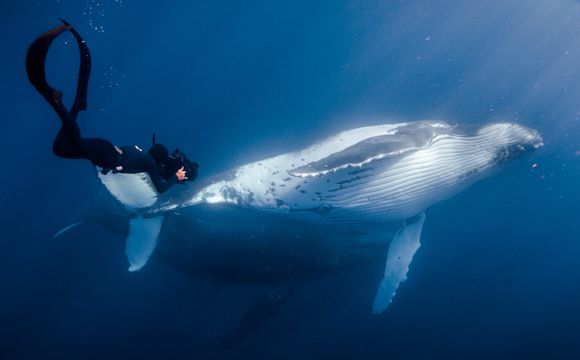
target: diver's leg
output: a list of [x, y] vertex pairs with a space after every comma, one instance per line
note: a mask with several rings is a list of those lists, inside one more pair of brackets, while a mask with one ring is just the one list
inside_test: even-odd
[[[112, 168], [110, 165], [117, 165], [119, 156], [113, 144], [105, 139], [95, 138], [82, 138], [76, 119], [79, 111], [86, 109], [86, 100], [88, 83], [91, 66], [91, 58], [87, 45], [78, 32], [62, 19], [64, 24], [41, 34], [29, 47], [26, 59], [26, 68], [29, 80], [32, 84], [57, 113], [62, 123], [62, 126], [53, 143], [53, 151], [57, 156], [75, 159], [82, 158], [90, 160], [95, 165]], [[74, 102], [70, 112], [62, 104], [62, 92], [53, 88], [47, 83], [45, 67], [48, 52], [52, 41], [66, 30], [70, 31], [77, 42], [80, 53], [80, 67], [77, 82], [77, 90]]]
[[59, 131], [53, 143], [52, 149], [54, 154], [60, 157], [71, 159], [76, 159], [83, 158], [82, 154], [78, 148], [78, 141], [72, 142], [67, 129], [63, 126]]
[[57, 135], [53, 144], [53, 150], [54, 154], [60, 157], [71, 159], [86, 159], [95, 165], [107, 169], [114, 169], [120, 165], [120, 154], [112, 143], [106, 139], [98, 138], [84, 138], [80, 137], [71, 143], [70, 137], [65, 128], [63, 126]]
[[93, 165], [101, 167], [105, 169], [112, 170], [121, 165], [121, 154], [111, 142], [105, 139], [99, 138], [81, 138], [78, 144], [79, 153], [82, 157], [91, 161]]

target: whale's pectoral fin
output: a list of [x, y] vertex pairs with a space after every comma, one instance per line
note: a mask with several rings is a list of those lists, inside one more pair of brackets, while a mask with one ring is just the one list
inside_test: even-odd
[[144, 266], [145, 266], [156, 247], [158, 242], [158, 237], [163, 224], [164, 216], [159, 216], [148, 218], [139, 216], [129, 220], [129, 234], [126, 241], [125, 254], [130, 265], [128, 270], [132, 272], [140, 270]]
[[396, 234], [390, 244], [388, 252], [384, 276], [379, 286], [373, 305], [373, 313], [378, 314], [382, 313], [388, 306], [392, 300], [400, 283], [406, 280], [406, 275], [413, 257], [420, 246], [420, 240], [421, 232], [426, 215], [422, 213], [407, 221], [401, 229]]

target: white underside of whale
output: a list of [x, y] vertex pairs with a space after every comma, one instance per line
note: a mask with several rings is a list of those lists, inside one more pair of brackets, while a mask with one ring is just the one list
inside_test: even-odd
[[232, 170], [191, 194], [186, 191], [177, 198], [164, 199], [157, 194], [146, 174], [111, 174], [99, 176], [107, 188], [130, 212], [147, 211], [149, 216], [133, 218], [126, 250], [132, 272], [144, 266], [154, 250], [162, 223], [163, 213], [177, 208], [202, 204], [231, 204], [239, 207], [284, 213], [292, 217], [300, 217], [307, 213], [317, 221], [366, 226], [395, 221], [404, 221], [403, 225], [391, 241], [383, 279], [379, 286], [373, 308], [375, 314], [384, 311], [393, 298], [400, 283], [405, 280], [413, 256], [419, 247], [422, 226], [425, 218], [424, 211], [430, 206], [459, 192], [483, 177], [500, 161], [511, 156], [510, 151], [518, 150], [521, 144], [541, 146], [541, 139], [536, 132], [514, 124], [491, 124], [470, 135], [457, 132], [454, 126], [440, 121], [380, 125], [348, 130], [305, 149], [250, 163]]

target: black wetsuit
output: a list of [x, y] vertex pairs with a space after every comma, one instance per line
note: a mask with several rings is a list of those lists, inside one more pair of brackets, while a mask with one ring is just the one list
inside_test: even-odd
[[118, 172], [127, 173], [132, 173], [147, 172], [158, 192], [163, 193], [178, 181], [177, 176], [173, 175], [170, 179], [166, 180], [161, 176], [161, 170], [156, 163], [151, 155], [134, 146], [120, 147], [123, 152], [121, 156], [121, 166], [124, 168]]
[[[147, 172], [156, 188], [161, 193], [165, 191], [178, 181], [177, 176], [173, 176], [166, 180], [161, 177], [161, 170], [149, 153], [143, 152], [134, 147], [121, 147], [122, 153], [121, 155], [110, 141], [100, 138], [85, 138], [81, 136], [80, 130], [76, 121], [79, 111], [86, 110], [87, 89], [91, 66], [91, 59], [89, 50], [85, 42], [77, 31], [63, 20], [64, 25], [55, 28], [46, 32], [37, 38], [29, 47], [26, 60], [26, 68], [29, 79], [32, 84], [57, 113], [62, 123], [62, 127], [58, 133], [53, 144], [53, 152], [60, 157], [72, 159], [86, 159], [103, 169], [104, 173], [110, 171], [126, 173], [134, 173]], [[76, 96], [69, 112], [62, 103], [62, 92], [51, 87], [46, 80], [45, 67], [46, 57], [52, 41], [62, 33], [67, 30], [71, 32], [77, 42], [81, 54]], [[117, 170], [120, 166], [122, 170]]]

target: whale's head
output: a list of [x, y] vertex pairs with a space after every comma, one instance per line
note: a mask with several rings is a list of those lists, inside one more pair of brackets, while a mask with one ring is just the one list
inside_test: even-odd
[[512, 123], [495, 123], [480, 128], [476, 136], [485, 141], [486, 145], [490, 146], [496, 154], [496, 160], [500, 163], [507, 162], [538, 149], [543, 146], [543, 141], [539, 132], [533, 129]]

